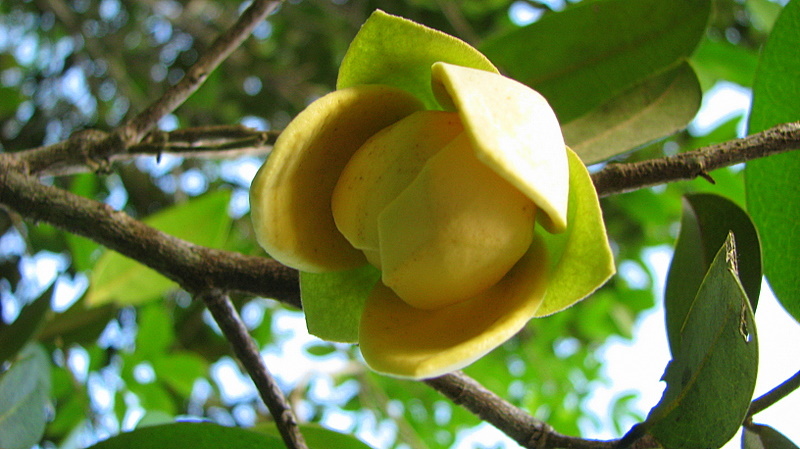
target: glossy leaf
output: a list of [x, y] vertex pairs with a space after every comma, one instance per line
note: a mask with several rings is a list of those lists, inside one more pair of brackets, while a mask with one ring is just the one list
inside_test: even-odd
[[[90, 286], [86, 299], [88, 305], [96, 306], [112, 302], [125, 305], [138, 304], [157, 298], [167, 291], [175, 287], [175, 283], [149, 268], [116, 252], [106, 250], [97, 262], [90, 278]], [[145, 219], [145, 223], [168, 234], [202, 246], [219, 247], [223, 245], [231, 223], [231, 219], [227, 211], [231, 193], [224, 190], [219, 190], [163, 211]]]
[[692, 194], [685, 197], [683, 203], [683, 214], [680, 233], [667, 277], [665, 299], [667, 330], [672, 354], [679, 350], [681, 330], [687, 315], [690, 311], [705, 275], [718, 251], [728, 237], [729, 232], [733, 232], [738, 256], [738, 271], [740, 280], [754, 310], [757, 303], [760, 291], [762, 274], [761, 269], [760, 246], [756, 230], [746, 213], [732, 201], [714, 194]]
[[[748, 210], [760, 232], [763, 248], [764, 272], [777, 298], [783, 306], [796, 320], [800, 321], [800, 278], [797, 274], [797, 268], [800, 264], [800, 233], [797, 228], [800, 218], [800, 185], [797, 181], [800, 176], [800, 152], [794, 151], [748, 162], [745, 171], [745, 178]], [[753, 88], [753, 104], [749, 121], [749, 133], [758, 132], [780, 123], [800, 120], [800, 101], [787, 100], [800, 98], [800, 77], [794, 75], [800, 72], [800, 1], [795, 0], [787, 4], [777, 21], [762, 54]]]
[[770, 426], [758, 424], [755, 424], [744, 427], [742, 435], [742, 449], [798, 449], [798, 446], [791, 441], [787, 437]]
[[498, 71], [485, 56], [464, 42], [454, 37], [403, 18], [387, 14], [377, 9], [364, 24], [352, 42], [341, 64], [336, 89], [340, 89], [365, 84], [381, 84], [396, 87], [411, 93], [425, 104], [427, 109], [438, 109], [438, 103], [434, 97], [431, 85], [431, 66], [436, 62], [442, 62], [494, 72]]
[[127, 433], [123, 433], [94, 445], [89, 449], [160, 449], [177, 446], [195, 449], [217, 449], [223, 447], [234, 447], [238, 449], [284, 449], [285, 446], [280, 438], [247, 430], [203, 422], [180, 422], [140, 428]]
[[688, 63], [684, 62], [676, 67], [650, 77], [639, 83], [597, 108], [563, 126], [564, 137], [567, 143], [581, 158], [587, 164], [598, 162], [682, 129], [691, 121], [699, 109], [702, 97], [700, 86], [692, 68]]
[[344, 342], [354, 343], [358, 341], [358, 331], [365, 300], [381, 276], [380, 272], [370, 264], [358, 268], [346, 271], [325, 273], [314, 273], [300, 272], [300, 281], [304, 312], [309, 332], [327, 341]]
[[[340, 433], [315, 425], [306, 424], [300, 426], [300, 430], [307, 444], [310, 449], [322, 448], [327, 449], [370, 449], [370, 446], [362, 442], [353, 436]], [[274, 425], [265, 425], [255, 428], [259, 431], [272, 436], [279, 437], [279, 433], [277, 429]]]
[[39, 442], [44, 432], [47, 419], [47, 410], [51, 388], [49, 356], [42, 346], [33, 344], [27, 346], [19, 355], [8, 371], [2, 374], [0, 378], [0, 446], [4, 449], [27, 449]]
[[591, 2], [585, 2], [559, 13], [544, 16], [541, 20], [497, 38], [488, 40], [480, 48], [495, 64], [507, 71], [509, 76], [533, 87], [548, 99], [562, 123], [567, 123], [602, 105], [636, 84], [662, 71], [689, 56], [703, 35], [710, 10], [710, 0], [679, 0], [666, 2], [659, 0], [600, 0]]
[[7, 360], [11, 358], [29, 342], [38, 332], [44, 319], [46, 314], [50, 309], [51, 298], [54, 288], [52, 285], [36, 300], [22, 308], [15, 321], [7, 325], [0, 318], [0, 367]]
[[753, 312], [736, 274], [735, 264], [736, 252], [733, 241], [730, 237], [717, 253], [680, 331], [681, 344], [667, 367], [663, 377], [667, 385], [661, 400], [650, 412], [643, 426], [664, 447], [670, 449], [719, 448], [735, 435], [746, 415], [754, 389], [758, 362], [758, 347]]

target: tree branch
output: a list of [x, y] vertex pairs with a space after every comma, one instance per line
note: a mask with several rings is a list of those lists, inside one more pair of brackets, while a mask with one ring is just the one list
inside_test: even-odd
[[747, 420], [751, 420], [752, 416], [764, 410], [796, 390], [800, 387], [800, 371], [799, 371], [782, 383], [758, 398], [752, 401], [747, 413]]
[[166, 90], [162, 96], [122, 126], [109, 133], [93, 130], [89, 130], [56, 145], [29, 150], [19, 155], [28, 162], [29, 173], [45, 173], [53, 166], [59, 167], [79, 165], [87, 165], [92, 169], [101, 168], [117, 155], [126, 153], [130, 147], [140, 143], [145, 136], [156, 127], [159, 120], [176, 109], [201, 86], [211, 72], [215, 69], [248, 37], [252, 30], [272, 12], [284, 0], [255, 0], [242, 14], [234, 25], [221, 35], [216, 40], [190, 68], [180, 81]]
[[267, 258], [246, 256], [241, 254], [202, 247], [164, 233], [102, 203], [79, 196], [58, 188], [41, 184], [35, 177], [23, 174], [19, 163], [9, 154], [0, 154], [0, 202], [32, 221], [43, 221], [72, 233], [86, 237], [137, 261], [157, 271], [191, 291], [201, 291], [215, 289], [240, 292], [277, 299], [293, 306], [300, 307], [296, 271]]
[[600, 197], [622, 193], [674, 181], [694, 179], [699, 176], [707, 177], [709, 172], [721, 168], [779, 153], [800, 149], [800, 121], [778, 125], [762, 132], [739, 139], [733, 140], [668, 157], [627, 164], [610, 164], [600, 171], [591, 176]]
[[299, 430], [297, 420], [290, 407], [288, 402], [261, 358], [259, 350], [230, 300], [221, 290], [213, 289], [199, 294], [232, 347], [236, 355], [250, 376], [272, 416], [287, 448], [292, 449], [308, 449], [305, 440]]

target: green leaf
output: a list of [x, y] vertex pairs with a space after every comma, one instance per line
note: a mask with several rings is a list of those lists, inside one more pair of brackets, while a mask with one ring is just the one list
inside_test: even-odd
[[[747, 195], [747, 208], [760, 233], [763, 249], [764, 272], [776, 296], [783, 306], [796, 320], [800, 321], [800, 278], [797, 274], [797, 268], [800, 264], [800, 229], [800, 185], [797, 181], [800, 176], [800, 152], [794, 151], [748, 162], [745, 171], [745, 184]], [[794, 75], [800, 72], [800, 2], [795, 0], [785, 6], [763, 50], [753, 89], [753, 104], [749, 120], [749, 133], [758, 132], [780, 123], [800, 120], [800, 101], [790, 100], [800, 98], [800, 77]]]
[[55, 283], [33, 302], [23, 307], [15, 321], [8, 326], [0, 319], [0, 367], [7, 360], [11, 359], [20, 350], [37, 334], [45, 317], [46, 313], [50, 310], [51, 299]]
[[758, 424], [753, 424], [745, 427], [742, 436], [742, 449], [798, 449], [798, 446], [781, 433], [769, 426]]
[[215, 424], [202, 422], [179, 422], [170, 424], [145, 427], [121, 434], [92, 446], [91, 449], [161, 449], [169, 447], [183, 447], [195, 449], [216, 449], [226, 447], [241, 449], [285, 449], [283, 442], [278, 438], [238, 428], [226, 427]]
[[562, 129], [566, 142], [581, 158], [587, 164], [595, 163], [683, 129], [693, 118], [699, 109], [702, 98], [702, 92], [696, 76], [689, 63], [683, 62], [676, 67], [650, 77], [632, 87], [601, 106], [564, 125]]
[[[317, 425], [307, 425], [300, 425], [300, 430], [304, 437], [309, 448], [314, 449], [318, 448], [323, 449], [370, 449], [370, 446], [362, 442], [353, 436], [336, 432]], [[257, 431], [276, 437], [280, 435], [277, 429], [274, 425], [270, 424], [256, 427]]]
[[[114, 251], [105, 251], [97, 262], [90, 278], [90, 286], [86, 299], [88, 305], [96, 306], [112, 302], [125, 305], [133, 305], [156, 299], [169, 290], [175, 287], [175, 283], [151, 269]], [[230, 227], [231, 219], [227, 212], [231, 192], [224, 190], [219, 190], [165, 210], [143, 220], [147, 224], [166, 233], [199, 245], [210, 247], [220, 247], [224, 242]]]
[[[724, 80], [748, 87], [752, 85], [758, 61], [758, 56], [755, 50], [739, 45], [734, 45], [723, 39], [717, 41], [707, 37], [700, 44], [691, 59], [692, 66], [696, 69], [705, 91], [718, 81]], [[748, 0], [747, 4], [752, 3]]]
[[660, 402], [651, 410], [645, 423], [638, 427], [646, 429], [666, 449], [720, 448], [734, 436], [744, 420], [754, 390], [758, 361], [758, 347], [753, 312], [736, 273], [736, 252], [732, 237], [728, 238], [717, 254], [682, 326], [680, 336], [681, 344], [667, 367], [663, 377], [667, 385]]
[[437, 61], [494, 72], [498, 71], [487, 58], [474, 48], [457, 38], [400, 17], [389, 15], [377, 9], [365, 22], [351, 44], [341, 64], [337, 84], [337, 90], [363, 84], [382, 84], [400, 88], [414, 95], [424, 103], [427, 109], [438, 109], [438, 103], [435, 98], [431, 86], [431, 66]]
[[0, 377], [0, 446], [4, 449], [27, 449], [39, 442], [44, 433], [45, 426], [47, 419], [47, 409], [51, 387], [50, 376], [50, 364], [48, 355], [41, 345], [30, 344], [20, 354], [9, 370]]
[[760, 291], [762, 274], [761, 269], [760, 246], [757, 232], [747, 213], [729, 199], [713, 194], [692, 194], [685, 197], [683, 203], [683, 214], [680, 232], [666, 282], [665, 302], [667, 331], [672, 355], [679, 351], [681, 329], [690, 311], [707, 272], [719, 249], [728, 237], [729, 232], [733, 232], [738, 256], [738, 271], [740, 280], [754, 310], [757, 303]]
[[208, 365], [204, 359], [195, 353], [186, 351], [187, 352], [175, 352], [160, 356], [151, 360], [151, 362], [159, 380], [185, 398], [189, 398], [196, 380], [205, 377], [208, 371]]
[[590, 2], [583, 2], [560, 13], [547, 15], [537, 22], [486, 42], [480, 48], [486, 55], [512, 77], [534, 88], [548, 99], [563, 125], [602, 105], [636, 84], [688, 57], [703, 35], [710, 10], [710, 0], [599, 0]]
[[574, 152], [568, 150], [570, 175], [569, 202], [567, 217], [567, 228], [563, 233], [557, 234], [544, 233], [537, 225], [537, 232], [541, 234], [551, 265], [550, 271], [551, 275], [543, 301], [536, 315], [543, 316], [562, 310], [587, 296], [604, 283], [615, 271], [613, 256], [609, 247], [602, 215], [594, 186], [586, 168]]
[[358, 341], [358, 332], [360, 320], [366, 298], [380, 278], [381, 274], [377, 269], [370, 265], [366, 265], [349, 271], [325, 273], [300, 273], [300, 282], [303, 308], [309, 332], [324, 340], [330, 341], [354, 343]]

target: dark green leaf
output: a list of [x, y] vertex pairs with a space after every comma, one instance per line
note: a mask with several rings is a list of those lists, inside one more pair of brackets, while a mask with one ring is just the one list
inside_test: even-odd
[[[745, 172], [748, 210], [759, 230], [763, 248], [764, 272], [776, 296], [783, 306], [796, 320], [800, 321], [800, 278], [797, 274], [797, 268], [800, 264], [800, 234], [797, 227], [800, 220], [800, 152], [795, 151], [748, 162]], [[780, 123], [800, 120], [800, 101], [794, 101], [800, 97], [800, 58], [800, 1], [794, 0], [786, 6], [777, 21], [762, 53], [753, 89], [753, 104], [750, 116], [749, 132], [758, 132]]]
[[639, 83], [597, 108], [563, 126], [563, 131], [566, 142], [581, 158], [586, 165], [598, 162], [682, 129], [693, 119], [701, 104], [702, 92], [693, 70], [688, 63], [684, 62], [676, 67], [650, 77]]
[[92, 446], [91, 449], [161, 449], [171, 447], [181, 447], [195, 449], [217, 449], [221, 448], [254, 449], [285, 449], [283, 442], [278, 438], [238, 428], [226, 427], [211, 423], [189, 422], [176, 423], [140, 428], [133, 431], [116, 436]]
[[742, 435], [742, 449], [798, 449], [798, 446], [781, 433], [769, 426], [758, 424], [745, 426]]
[[10, 359], [32, 339], [36, 335], [47, 312], [50, 308], [51, 297], [54, 289], [54, 284], [37, 299], [33, 302], [23, 307], [15, 321], [8, 326], [0, 319], [0, 367], [5, 361]]
[[[370, 449], [370, 447], [353, 436], [339, 433], [316, 425], [301, 425], [300, 430], [304, 437], [309, 448], [314, 449]], [[257, 430], [264, 433], [275, 437], [279, 437], [279, 433], [277, 429], [274, 425], [266, 425], [257, 427]]]
[[735, 263], [736, 253], [733, 239], [729, 238], [717, 254], [681, 328], [679, 350], [675, 353], [664, 374], [667, 385], [661, 400], [650, 412], [646, 421], [640, 428], [647, 430], [666, 449], [719, 448], [734, 436], [745, 417], [754, 390], [758, 361], [758, 347], [753, 312], [736, 273]]
[[0, 379], [0, 446], [4, 449], [27, 449], [39, 442], [44, 432], [47, 416], [47, 408], [51, 388], [50, 375], [50, 364], [48, 356], [42, 346], [31, 344], [21, 351], [17, 359]]
[[563, 12], [547, 15], [537, 22], [500, 37], [486, 41], [481, 50], [496, 64], [506, 70], [510, 76], [534, 88], [548, 99], [562, 123], [566, 123], [600, 106], [636, 84], [664, 70], [689, 56], [701, 38], [706, 27], [711, 2], [704, 0], [601, 0], [582, 3]]
[[322, 273], [300, 273], [300, 280], [304, 311], [309, 332], [325, 340], [341, 342], [356, 342], [358, 338], [358, 330], [364, 302], [381, 275], [379, 271], [369, 264], [359, 268], [342, 272]]
[[681, 331], [705, 276], [719, 249], [724, 243], [730, 231], [734, 233], [738, 259], [738, 271], [740, 280], [754, 310], [759, 296], [762, 277], [759, 240], [755, 228], [746, 213], [733, 202], [723, 197], [712, 194], [692, 194], [685, 197], [683, 203], [683, 215], [680, 233], [667, 277], [665, 299], [667, 329], [671, 350], [674, 355], [679, 349]]

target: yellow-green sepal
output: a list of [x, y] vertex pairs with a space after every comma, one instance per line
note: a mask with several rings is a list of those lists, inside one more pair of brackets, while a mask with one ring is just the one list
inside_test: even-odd
[[537, 233], [541, 234], [549, 255], [550, 273], [548, 284], [541, 307], [536, 312], [536, 316], [545, 316], [562, 310], [585, 298], [606, 282], [616, 271], [612, 252], [609, 244], [597, 194], [588, 171], [580, 159], [571, 149], [567, 148], [569, 165], [569, 202], [567, 214], [567, 229], [561, 234], [550, 234], [537, 227]]
[[337, 89], [366, 84], [379, 84], [393, 86], [404, 90], [414, 95], [424, 103], [427, 109], [440, 109], [431, 89], [431, 66], [438, 61], [498, 73], [493, 64], [480, 52], [468, 44], [452, 36], [400, 17], [388, 14], [377, 9], [364, 24], [350, 45], [340, 67], [337, 83]]
[[351, 270], [323, 273], [314, 273], [300, 272], [301, 299], [307, 327], [309, 333], [327, 341], [347, 343], [358, 343], [360, 321], [366, 300], [375, 285], [381, 277], [380, 271], [368, 264]]

